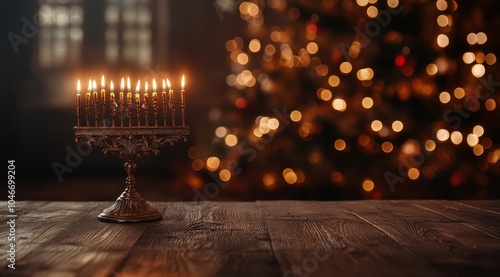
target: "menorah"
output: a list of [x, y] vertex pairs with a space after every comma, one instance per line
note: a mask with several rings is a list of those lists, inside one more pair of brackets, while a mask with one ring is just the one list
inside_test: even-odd
[[[148, 85], [146, 81], [142, 102], [140, 92], [140, 80], [136, 88], [135, 99], [133, 103], [129, 77], [127, 80], [127, 89], [126, 100], [124, 91], [125, 87], [124, 78], [122, 78], [118, 104], [115, 100], [113, 81], [110, 85], [109, 101], [107, 101], [104, 77], [103, 75], [101, 83], [101, 94], [98, 94], [95, 81], [89, 81], [89, 88], [86, 94], [84, 112], [81, 108], [80, 82], [78, 79], [76, 103], [77, 125], [73, 128], [76, 142], [82, 141], [102, 148], [104, 155], [115, 155], [126, 160], [124, 167], [127, 174], [124, 192], [120, 195], [112, 206], [104, 210], [98, 217], [102, 221], [119, 222], [140, 222], [158, 220], [163, 216], [145, 201], [136, 189], [136, 184], [134, 173], [137, 167], [136, 161], [141, 158], [152, 154], [159, 155], [161, 147], [187, 141], [186, 137], [190, 132], [185, 120], [186, 116], [186, 106], [184, 84], [184, 76], [182, 77], [181, 94], [181, 125], [177, 127], [173, 92], [169, 80], [163, 80], [163, 89], [160, 102], [156, 88], [156, 81], [152, 80], [153, 89], [151, 102], [149, 98]], [[167, 83], [169, 88], [168, 102], [167, 103], [166, 87]], [[84, 127], [81, 123], [83, 118], [85, 122]], [[150, 115], [151, 109], [153, 113], [152, 119]]]

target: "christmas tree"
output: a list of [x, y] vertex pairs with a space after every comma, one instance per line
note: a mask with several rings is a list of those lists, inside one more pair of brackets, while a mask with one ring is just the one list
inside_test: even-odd
[[212, 186], [198, 182], [194, 187], [214, 197], [226, 186], [228, 194], [246, 194], [253, 198], [289, 198], [312, 199], [425, 197], [498, 198], [500, 148], [498, 144], [497, 106], [500, 77], [497, 71], [495, 50], [499, 40], [493, 36], [499, 24], [498, 4], [492, 0], [458, 4], [454, 1], [342, 0], [304, 1], [269, 0], [239, 2], [235, 7], [246, 24], [240, 36], [227, 39], [226, 48], [232, 73], [225, 78], [228, 88], [224, 104], [209, 113], [213, 124], [212, 143], [206, 147], [192, 147], [189, 151], [193, 169], [201, 172], [213, 180]]

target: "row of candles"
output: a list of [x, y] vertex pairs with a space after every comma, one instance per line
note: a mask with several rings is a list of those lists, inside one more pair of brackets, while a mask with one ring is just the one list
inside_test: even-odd
[[[121, 79], [120, 91], [118, 93], [118, 103], [116, 100], [114, 90], [114, 85], [112, 81], [110, 83], [109, 103], [107, 103], [105, 79], [102, 75], [101, 83], [100, 98], [99, 96], [95, 80], [89, 80], [88, 87], [85, 97], [85, 113], [86, 127], [91, 127], [92, 122], [91, 111], [93, 106], [93, 114], [94, 126], [98, 128], [100, 120], [104, 120], [102, 126], [106, 128], [107, 104], [110, 108], [111, 127], [126, 127], [124, 120], [128, 118], [128, 127], [134, 126], [133, 121], [134, 115], [130, 78], [127, 77], [127, 91], [125, 99], [125, 78]], [[163, 126], [168, 126], [168, 111], [171, 111], [171, 126], [176, 126], [175, 117], [174, 94], [169, 79], [162, 80], [161, 104], [162, 108], [162, 116]], [[140, 80], [137, 83], [135, 92], [136, 126], [140, 126], [144, 114], [144, 126], [149, 126], [149, 102], [148, 82], [145, 83], [142, 102], [140, 93], [141, 85]], [[152, 104], [154, 119], [154, 126], [159, 126], [159, 103], [156, 80], [152, 79]], [[181, 118], [182, 126], [186, 126], [185, 117], [186, 117], [185, 78], [183, 74], [181, 84]], [[81, 128], [81, 109], [82, 103], [80, 79], [77, 82], [76, 107], [77, 117], [77, 126]], [[119, 124], [115, 124], [117, 109], [118, 111], [118, 120]], [[167, 85], [168, 87], [168, 103], [167, 100]]]

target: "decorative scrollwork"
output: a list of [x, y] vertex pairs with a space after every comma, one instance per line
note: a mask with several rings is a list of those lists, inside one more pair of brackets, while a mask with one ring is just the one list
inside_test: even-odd
[[83, 141], [102, 148], [102, 152], [106, 155], [111, 154], [132, 161], [150, 155], [150, 154], [159, 155], [160, 151], [158, 148], [169, 145], [170, 146], [177, 142], [183, 142], [187, 141], [186, 136], [176, 135], [163, 136], [149, 135], [136, 136], [134, 135], [123, 136], [103, 135], [90, 135], [86, 136], [77, 136], [75, 140], [78, 142]]

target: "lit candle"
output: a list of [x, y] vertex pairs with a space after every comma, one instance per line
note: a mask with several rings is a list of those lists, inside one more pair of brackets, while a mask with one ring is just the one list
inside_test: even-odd
[[137, 126], [140, 126], [141, 111], [140, 100], [140, 93], [139, 95], [140, 87], [140, 80], [139, 80], [136, 87], [135, 97], [136, 109], [137, 122]]
[[76, 103], [77, 117], [77, 127], [80, 127], [80, 115], [81, 97], [81, 86], [80, 81], [78, 78], [77, 85]]
[[86, 122], [87, 127], [90, 127], [90, 120], [91, 98], [92, 82], [89, 78], [88, 86], [88, 90], [86, 94], [86, 103], [85, 107], [86, 115]]
[[149, 126], [149, 111], [148, 100], [149, 96], [148, 91], [148, 83], [146, 80], [145, 87], [144, 98], [144, 102], [143, 107], [145, 116], [146, 126]]
[[185, 78], [183, 74], [181, 84], [181, 106], [182, 126], [185, 126], [186, 109], [185, 92], [185, 88], [184, 90], [185, 84]]
[[110, 115], [111, 119], [112, 127], [115, 127], [115, 114], [117, 105], [115, 101], [114, 86], [113, 82], [111, 80], [110, 85]]
[[101, 97], [102, 102], [101, 104], [102, 112], [103, 124], [103, 128], [106, 124], [105, 121], [104, 121], [106, 117], [106, 99], [105, 84], [105, 80], [104, 75], [102, 75], [101, 82]]
[[93, 97], [94, 111], [94, 115], [95, 127], [98, 127], [99, 116], [98, 105], [98, 95], [96, 82], [97, 81], [93, 80]]
[[124, 78], [121, 79], [121, 80], [119, 96], [120, 115], [120, 126], [123, 127], [124, 125], [124, 88], [125, 84], [124, 82]]
[[175, 112], [174, 99], [173, 90], [171, 88], [171, 82], [170, 84], [168, 77], [167, 80], [167, 84], [169, 88], [169, 109], [171, 110], [172, 120], [172, 126], [175, 126]]
[[132, 99], [131, 86], [130, 79], [131, 78], [127, 77], [127, 110], [129, 121], [129, 126], [132, 126]]
[[157, 92], [157, 87], [155, 79], [153, 79], [152, 84], [153, 89], [152, 96], [153, 108], [154, 116], [155, 126], [158, 126], [158, 103]]
[[167, 126], [167, 117], [168, 119], [167, 112], [167, 107], [166, 102], [167, 104], [166, 91], [166, 83], [164, 79], [162, 81], [162, 106], [163, 116], [164, 126]]

